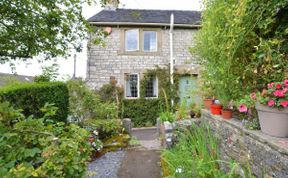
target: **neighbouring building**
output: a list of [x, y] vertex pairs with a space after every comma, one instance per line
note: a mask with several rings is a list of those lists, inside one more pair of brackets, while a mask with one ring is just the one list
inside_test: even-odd
[[[97, 45], [88, 45], [87, 79], [87, 83], [91, 88], [98, 89], [103, 85], [109, 83], [111, 78], [116, 79], [119, 85], [123, 87], [125, 98], [139, 98], [140, 88], [139, 84], [143, 75], [147, 69], [153, 69], [157, 65], [161, 67], [169, 66], [170, 62], [170, 40], [169, 36], [170, 26], [170, 15], [174, 14], [173, 44], [174, 62], [175, 70], [182, 74], [179, 84], [180, 98], [187, 97], [187, 90], [194, 87], [191, 85], [196, 85], [195, 78], [198, 74], [197, 58], [189, 53], [189, 48], [194, 44], [194, 35], [201, 26], [201, 12], [197, 11], [165, 10], [151, 10], [129, 9], [121, 9], [117, 8], [117, 3], [113, 3], [95, 15], [88, 19], [89, 24], [103, 29], [108, 35], [104, 40], [105, 46]], [[147, 85], [148, 88], [145, 97], [158, 97], [158, 83], [157, 76], [151, 80], [150, 85]]]
[[15, 74], [1, 73], [0, 74], [0, 87], [2, 87], [9, 84], [17, 82], [28, 82], [30, 83], [34, 81], [34, 77], [32, 76], [28, 76]]

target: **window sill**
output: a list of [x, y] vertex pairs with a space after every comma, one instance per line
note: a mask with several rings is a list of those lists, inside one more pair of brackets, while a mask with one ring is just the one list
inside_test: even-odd
[[125, 95], [125, 99], [131, 100], [140, 99], [140, 97], [126, 97]]
[[118, 51], [117, 53], [118, 55], [122, 55], [137, 56], [159, 56], [160, 54], [160, 52], [159, 51], [155, 52], [151, 52], [135, 51]]

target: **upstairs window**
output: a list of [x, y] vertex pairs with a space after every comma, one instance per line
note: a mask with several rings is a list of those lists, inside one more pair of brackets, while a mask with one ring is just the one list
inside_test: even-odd
[[156, 52], [157, 50], [157, 32], [155, 31], [143, 31], [143, 50], [146, 52]]
[[132, 29], [130, 30], [126, 30], [125, 33], [125, 51], [138, 51], [139, 49], [139, 29]]
[[149, 98], [150, 97], [154, 97], [152, 98], [158, 97], [158, 85], [156, 76], [149, 76], [147, 80], [145, 91], [145, 97]]
[[138, 98], [139, 96], [139, 78], [138, 74], [127, 74], [126, 76], [125, 93], [126, 98]]

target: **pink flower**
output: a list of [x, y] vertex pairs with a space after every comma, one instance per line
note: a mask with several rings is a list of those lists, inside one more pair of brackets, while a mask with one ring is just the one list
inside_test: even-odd
[[271, 99], [271, 100], [268, 101], [268, 105], [269, 107], [273, 107], [275, 105], [275, 101]]
[[245, 104], [241, 104], [238, 109], [240, 113], [241, 112], [247, 112], [248, 110], [247, 106]]
[[288, 107], [288, 100], [286, 101], [281, 101], [280, 104], [282, 106], [285, 108], [286, 107]]
[[250, 98], [254, 100], [258, 99], [257, 98], [257, 96], [255, 92], [254, 92], [250, 94]]
[[281, 84], [279, 83], [277, 83], [275, 87], [276, 89], [280, 89], [281, 88]]
[[283, 88], [282, 92], [283, 90], [283, 93], [286, 93], [288, 90], [288, 88]]
[[277, 97], [284, 97], [284, 93], [286, 93], [282, 90], [277, 90], [273, 92], [273, 95]]
[[288, 79], [287, 79], [285, 80], [284, 81], [284, 86], [288, 87]]
[[268, 84], [268, 88], [271, 89], [274, 87], [274, 83], [273, 82]]

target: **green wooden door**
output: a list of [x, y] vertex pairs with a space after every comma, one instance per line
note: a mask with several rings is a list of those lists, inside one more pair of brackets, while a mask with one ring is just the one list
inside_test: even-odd
[[197, 92], [198, 88], [197, 83], [197, 77], [193, 76], [181, 76], [179, 79], [179, 91], [180, 103], [186, 100], [187, 104], [187, 107], [189, 107], [191, 103], [199, 104], [201, 100], [199, 95]]

